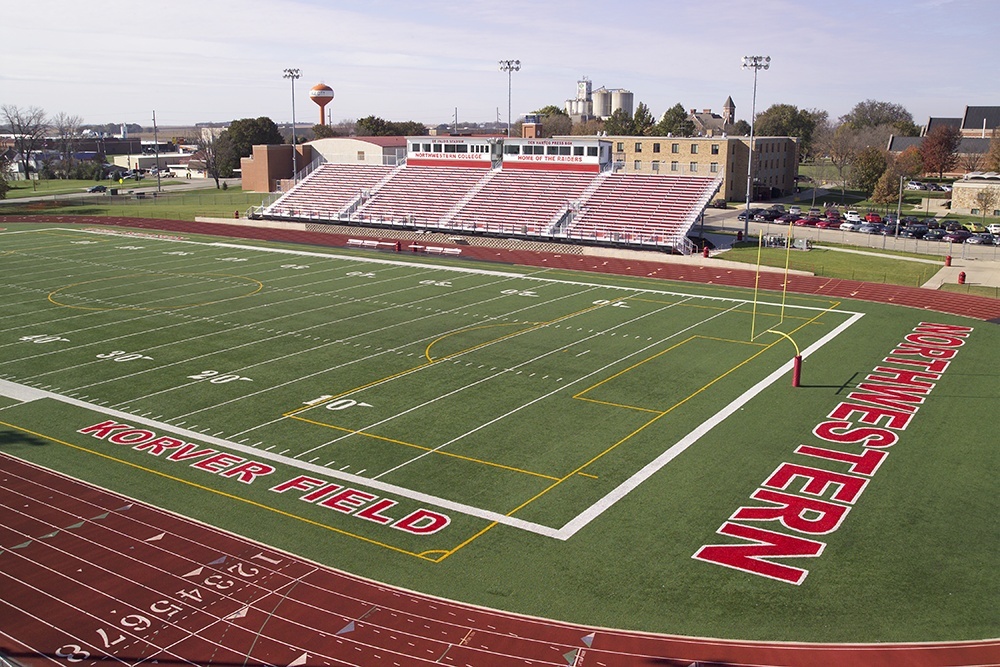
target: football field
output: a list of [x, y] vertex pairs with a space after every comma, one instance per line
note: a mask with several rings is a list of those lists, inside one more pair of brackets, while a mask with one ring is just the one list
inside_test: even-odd
[[[721, 636], [838, 640], [982, 638], [996, 632], [989, 612], [998, 577], [982, 570], [995, 562], [996, 520], [981, 501], [996, 487], [987, 471], [998, 461], [984, 423], [953, 419], [970, 395], [983, 397], [995, 387], [995, 326], [939, 315], [930, 331], [921, 312], [777, 293], [360, 251], [245, 243], [186, 235], [23, 224], [0, 233], [0, 415], [6, 451], [347, 570], [427, 592], [522, 612], [660, 631]], [[869, 403], [910, 417], [897, 429], [892, 414], [841, 408], [872, 373], [879, 374], [911, 335], [933, 348], [962, 347], [949, 368], [919, 366], [926, 375]], [[945, 567], [962, 599], [936, 597], [937, 567]], [[792, 357], [804, 358], [804, 387], [791, 389]], [[803, 621], [795, 611], [822, 601], [815, 616]], [[916, 588], [888, 599], [878, 593], [909, 584]], [[746, 542], [766, 545], [760, 553], [730, 548]], [[848, 429], [864, 425], [872, 432], [850, 441]], [[770, 616], [751, 619], [745, 612], [763, 606]], [[834, 627], [829, 621], [847, 612], [857, 616]], [[958, 520], [945, 507], [966, 504]]]

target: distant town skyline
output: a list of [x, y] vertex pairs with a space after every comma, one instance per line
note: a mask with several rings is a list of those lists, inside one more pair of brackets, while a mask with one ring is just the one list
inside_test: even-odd
[[771, 68], [758, 74], [757, 112], [779, 103], [826, 110], [834, 120], [866, 98], [902, 104], [920, 126], [931, 116], [959, 117], [966, 106], [1000, 106], [996, 77], [995, 31], [1000, 22], [1000, 3], [995, 0], [754, 0], [721, 0], [711, 6], [656, 0], [486, 3], [479, 0], [372, 0], [366, 4], [316, 0], [178, 1], [109, 8], [57, 0], [15, 4], [5, 10], [8, 29], [0, 46], [0, 103], [79, 115], [86, 124], [127, 123], [151, 126], [153, 110], [164, 128], [266, 116], [281, 124], [291, 122], [291, 80], [281, 78], [284, 68], [299, 68], [302, 77], [295, 81], [296, 122], [316, 122], [319, 113], [307, 93], [318, 82], [332, 86], [336, 95], [328, 108], [333, 123], [373, 115], [396, 121], [416, 120], [430, 126], [458, 122], [506, 121], [508, 78], [497, 66], [500, 59], [520, 59], [522, 70], [512, 73], [511, 102], [513, 117], [575, 97], [577, 80], [586, 75], [598, 87], [626, 88], [657, 117], [673, 105], [719, 113], [728, 95], [736, 102], [736, 118], [750, 120], [753, 74], [739, 67], [744, 55], [770, 55]]

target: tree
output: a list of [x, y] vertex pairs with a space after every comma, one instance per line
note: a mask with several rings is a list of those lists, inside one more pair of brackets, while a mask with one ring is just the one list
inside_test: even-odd
[[63, 178], [68, 178], [74, 162], [73, 156], [75, 147], [75, 141], [79, 138], [82, 124], [82, 117], [61, 112], [52, 117], [51, 126], [55, 133], [59, 145], [61, 157], [61, 170]]
[[940, 179], [944, 172], [953, 169], [957, 162], [957, 150], [962, 138], [960, 130], [952, 126], [939, 126], [931, 131], [924, 139], [920, 148], [924, 169], [930, 172], [937, 172]]
[[916, 146], [910, 146], [899, 154], [896, 158], [895, 163], [895, 167], [900, 175], [912, 178], [918, 176], [924, 172], [923, 161], [919, 148]]
[[975, 196], [976, 203], [979, 207], [983, 221], [985, 227], [985, 219], [987, 212], [995, 210], [1000, 199], [1000, 191], [996, 188], [987, 186], [980, 190]]
[[898, 202], [900, 181], [901, 174], [892, 165], [885, 169], [874, 187], [871, 196], [871, 200], [877, 204], [885, 206]]
[[17, 158], [21, 164], [25, 178], [29, 178], [31, 156], [43, 145], [45, 134], [48, 130], [48, 124], [46, 114], [40, 107], [30, 107], [23, 109], [14, 105], [3, 105], [0, 109], [0, 115], [12, 134], [15, 150], [18, 154]]
[[220, 133], [210, 128], [203, 128], [200, 135], [197, 139], [198, 150], [196, 156], [204, 162], [207, 174], [215, 180], [217, 189], [221, 188], [220, 179], [223, 175], [222, 162], [231, 156], [225, 154], [231, 150], [231, 142], [228, 137], [224, 138], [227, 133], [225, 131]]
[[732, 135], [737, 136], [749, 136], [751, 130], [751, 126], [746, 120], [740, 119], [733, 124], [732, 131]]
[[325, 124], [316, 124], [311, 128], [316, 139], [328, 138], [338, 136], [338, 134], [335, 129]]
[[634, 133], [634, 127], [632, 122], [632, 118], [623, 108], [617, 108], [605, 122], [605, 132], [610, 135], [615, 136], [632, 136]]
[[1000, 132], [994, 129], [987, 154], [984, 163], [984, 168], [988, 171], [1000, 171]]
[[239, 157], [249, 157], [252, 153], [252, 146], [257, 145], [276, 145], [285, 143], [282, 135], [274, 121], [267, 117], [241, 119], [232, 121], [226, 130], [238, 165]]
[[837, 170], [839, 179], [841, 183], [841, 193], [843, 198], [847, 181], [848, 169], [853, 163], [859, 151], [858, 145], [854, 131], [847, 124], [841, 124], [835, 129], [824, 133], [823, 151]]
[[782, 136], [797, 137], [799, 141], [799, 150], [800, 158], [805, 159], [813, 157], [813, 136], [817, 128], [826, 122], [828, 115], [826, 111], [818, 110], [799, 110], [796, 106], [785, 104], [775, 104], [756, 116], [754, 131], [759, 136]]
[[665, 111], [656, 127], [654, 129], [654, 133], [659, 136], [667, 136], [686, 137], [694, 135], [695, 125], [690, 119], [685, 109], [681, 103], [677, 103], [672, 107]]
[[9, 161], [5, 155], [0, 154], [0, 200], [5, 199], [8, 191], [10, 188], [7, 178], [9, 167]]
[[854, 186], [867, 194], [872, 194], [878, 181], [887, 169], [887, 162], [884, 152], [874, 147], [866, 147], [858, 153], [852, 168], [851, 180]]
[[632, 118], [632, 133], [636, 136], [644, 136], [649, 135], [656, 124], [656, 121], [652, 115], [647, 105], [640, 101]]
[[572, 127], [572, 120], [565, 112], [554, 105], [548, 105], [531, 113], [539, 116], [542, 124], [542, 137], [548, 137], [566, 135], [571, 133]]
[[[855, 105], [850, 112], [841, 118], [841, 122], [847, 124], [856, 129], [886, 125], [897, 126], [897, 130], [906, 129], [916, 129], [911, 113], [899, 104], [868, 99]], [[912, 133], [896, 132], [905, 136], [916, 136]]]
[[577, 123], [572, 126], [571, 134], [577, 136], [595, 136], [604, 131], [604, 122], [599, 119], [591, 119], [581, 123]]
[[966, 172], [976, 172], [981, 170], [986, 162], [987, 156], [986, 152], [972, 150], [968, 152], [958, 155], [958, 162], [961, 169]]
[[355, 127], [357, 136], [423, 136], [427, 134], [427, 129], [425, 125], [415, 121], [393, 122], [372, 115], [356, 120]]

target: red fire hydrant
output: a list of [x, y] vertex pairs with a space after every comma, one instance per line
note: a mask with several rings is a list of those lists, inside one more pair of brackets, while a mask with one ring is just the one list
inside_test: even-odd
[[709, 256], [709, 249], [707, 245], [706, 244], [703, 248], [702, 253], [704, 258], [708, 258]]
[[234, 219], [239, 219], [239, 210], [235, 210], [234, 213]]
[[945, 255], [945, 267], [950, 267], [952, 262], [952, 257], [951, 255], [947, 255], [946, 257]]
[[958, 284], [963, 286], [966, 282], [966, 273], [963, 271], [958, 274]]

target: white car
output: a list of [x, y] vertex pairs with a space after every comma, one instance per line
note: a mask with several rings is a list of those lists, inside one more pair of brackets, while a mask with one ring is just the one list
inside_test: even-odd
[[1000, 234], [1000, 224], [994, 223], [987, 226], [987, 231], [992, 234]]
[[861, 222], [861, 217], [857, 211], [853, 210], [847, 210], [844, 216], [846, 222]]
[[800, 215], [802, 212], [801, 207], [797, 206], [792, 206], [788, 209], [788, 213], [794, 215]]
[[845, 231], [857, 231], [862, 224], [860, 221], [856, 222], [844, 221], [839, 227], [840, 230]]

